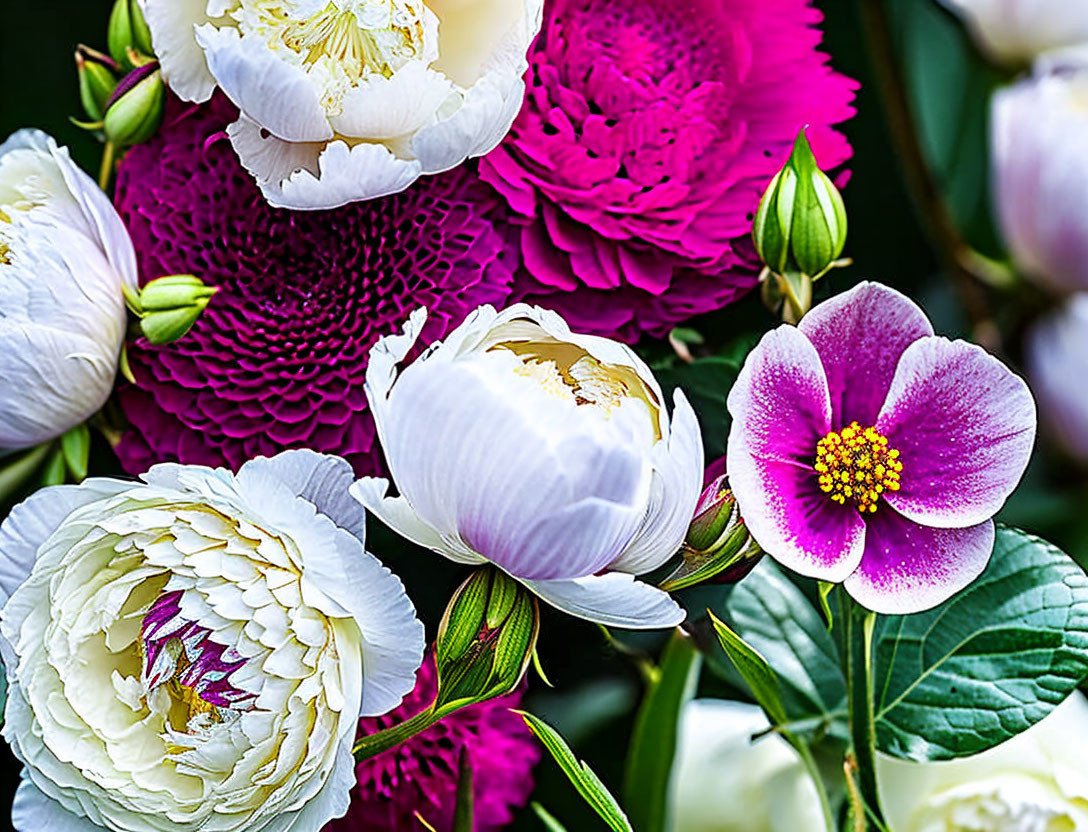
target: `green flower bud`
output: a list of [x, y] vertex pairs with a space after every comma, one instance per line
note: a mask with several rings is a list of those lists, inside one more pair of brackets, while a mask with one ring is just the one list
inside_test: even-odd
[[109, 19], [107, 39], [109, 51], [115, 61], [126, 69], [135, 66], [127, 54], [130, 49], [147, 56], [154, 55], [150, 31], [137, 0], [116, 0]]
[[846, 213], [840, 193], [828, 177], [819, 169], [802, 129], [798, 134], [792, 154], [786, 164], [772, 180], [762, 198], [753, 226], [753, 242], [764, 263], [775, 273], [799, 272], [812, 277], [821, 276], [838, 258], [844, 249], [847, 233]]
[[101, 122], [104, 117], [108, 102], [118, 83], [117, 75], [118, 65], [111, 57], [80, 44], [75, 54], [79, 84], [81, 102], [88, 117], [95, 122]]
[[129, 305], [141, 316], [140, 327], [144, 334], [152, 344], [160, 345], [173, 342], [187, 334], [219, 288], [206, 286], [199, 278], [191, 275], [174, 275], [151, 281]]
[[717, 583], [732, 583], [740, 580], [757, 564], [763, 553], [750, 534], [741, 517], [735, 498], [728, 487], [726, 477], [721, 475], [707, 487], [700, 498], [681, 553], [684, 561], [659, 586], [666, 591], [674, 591], [712, 580]]
[[130, 71], [119, 83], [108, 101], [104, 121], [104, 130], [108, 141], [120, 147], [127, 147], [145, 142], [155, 134], [162, 122], [165, 104], [165, 87], [158, 63], [154, 61]]
[[476, 571], [455, 593], [441, 622], [435, 644], [435, 656], [439, 682], [435, 711], [448, 711], [472, 702], [482, 701], [512, 692], [522, 681], [534, 652], [539, 631], [539, 607], [536, 598], [519, 583], [493, 567], [486, 567]]

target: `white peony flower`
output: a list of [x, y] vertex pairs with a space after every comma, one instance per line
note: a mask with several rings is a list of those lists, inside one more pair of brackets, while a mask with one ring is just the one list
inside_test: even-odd
[[491, 151], [507, 133], [522, 104], [528, 48], [541, 27], [543, 0], [144, 0], [145, 13], [166, 81], [181, 98], [206, 102], [217, 86], [241, 109], [241, 118], [227, 131], [244, 166], [253, 174], [271, 205], [296, 209], [330, 208], [400, 192], [422, 175], [442, 172]]
[[1059, 308], [1038, 321], [1028, 333], [1025, 345], [1027, 374], [1038, 404], [1040, 418], [1067, 450], [1083, 462], [1088, 462], [1088, 392], [1080, 386], [1080, 380], [1088, 376], [1088, 294], [1079, 294], [1070, 298]]
[[999, 747], [969, 758], [951, 762], [920, 764], [879, 757], [878, 774], [884, 813], [892, 832], [1071, 832], [1088, 829], [1088, 751], [1083, 740], [1088, 731], [1088, 700], [1077, 692], [1043, 721]]
[[139, 483], [104, 479], [40, 491], [15, 509], [0, 529], [0, 641], [9, 687], [3, 734], [26, 767], [12, 813], [16, 832], [93, 832], [101, 827], [127, 832], [315, 832], [346, 811], [355, 777], [351, 751], [358, 718], [390, 711], [413, 686], [423, 649], [423, 630], [399, 580], [363, 549], [363, 514], [347, 494], [353, 475], [345, 461], [302, 450], [247, 462], [237, 474], [195, 466], [157, 465]]
[[696, 416], [679, 391], [671, 423], [661, 390], [648, 368], [627, 346], [604, 338], [572, 334], [559, 315], [521, 304], [499, 313], [485, 306], [475, 312], [443, 342], [436, 343], [403, 370], [398, 367], [415, 344], [427, 316], [422, 308], [412, 315], [403, 335], [383, 338], [371, 352], [365, 388], [383, 448], [399, 497], [387, 496], [388, 480], [362, 479], [351, 492], [381, 520], [407, 538], [462, 564], [494, 563], [557, 608], [599, 623], [631, 628], [669, 627], [680, 622], [685, 614], [667, 594], [633, 578], [662, 566], [680, 548], [702, 487], [703, 449]]
[[824, 826], [816, 788], [794, 749], [780, 736], [769, 734], [753, 740], [754, 736], [769, 731], [768, 719], [757, 706], [737, 702], [707, 699], [690, 702], [682, 713], [676, 760], [673, 769], [671, 800], [674, 832], [815, 832]]
[[1050, 289], [1069, 291], [1088, 289], [1088, 158], [1083, 151], [1083, 137], [1088, 129], [1088, 70], [1042, 74], [996, 93], [994, 101], [992, 133], [995, 205], [1003, 234], [1016, 265], [1028, 275]]
[[125, 227], [104, 193], [70, 159], [68, 153], [42, 132], [19, 131], [0, 146], [0, 412], [0, 451], [32, 446], [57, 437], [94, 414], [104, 404], [112, 389], [127, 322], [122, 286], [137, 287], [137, 270], [134, 250]]
[[942, 4], [963, 18], [979, 46], [994, 59], [1000, 62], [1014, 64], [1029, 64], [1037, 56], [1052, 50], [1072, 46], [1088, 41], [1088, 5], [1081, 0], [939, 0]]

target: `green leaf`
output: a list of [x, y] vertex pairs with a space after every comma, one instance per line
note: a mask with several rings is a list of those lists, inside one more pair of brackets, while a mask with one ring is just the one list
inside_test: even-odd
[[6, 501], [20, 490], [45, 461], [52, 448], [52, 443], [47, 443], [31, 449], [21, 454], [5, 457], [0, 463], [0, 503]]
[[531, 731], [542, 743], [575, 787], [580, 795], [614, 832], [634, 832], [628, 819], [616, 800], [597, 776], [584, 762], [579, 762], [562, 737], [543, 721], [526, 712], [516, 711], [526, 722]]
[[457, 795], [452, 828], [452, 832], [475, 832], [474, 785], [473, 770], [467, 747], [463, 747], [460, 756]]
[[951, 759], [975, 754], [1004, 742], [1042, 720], [1088, 676], [1088, 576], [1068, 556], [1050, 544], [1018, 530], [999, 527], [993, 557], [987, 570], [974, 584], [938, 608], [916, 615], [881, 618], [874, 637], [874, 686], [878, 749], [896, 757], [918, 761]]
[[684, 708], [694, 695], [701, 666], [701, 655], [689, 637], [677, 631], [665, 650], [660, 667], [660, 674], [647, 691], [637, 716], [632, 740], [628, 753], [624, 789], [625, 802], [634, 826], [641, 832], [664, 832], [667, 825], [669, 784], [676, 750], [679, 719]]
[[765, 559], [752, 573], [734, 589], [725, 605], [725, 610], [738, 633], [768, 661], [778, 678], [782, 704], [790, 722], [810, 722], [831, 729], [838, 716], [845, 713], [847, 695], [838, 650], [821, 615], [805, 595], [772, 560]]
[[729, 420], [726, 404], [726, 398], [739, 372], [743, 357], [742, 353], [739, 358], [716, 356], [696, 359], [690, 363], [678, 362], [670, 367], [658, 370], [656, 374], [670, 400], [674, 389], [678, 387], [683, 389], [693, 407], [699, 415], [706, 452], [709, 458], [715, 458], [724, 454], [725, 438], [728, 434]]
[[535, 801], [531, 803], [531, 808], [541, 821], [549, 832], [567, 832], [566, 828], [539, 803]]
[[777, 677], [764, 658], [723, 622], [711, 613], [710, 618], [722, 646], [737, 670], [749, 685], [757, 701], [766, 713], [772, 724], [777, 726], [785, 724], [788, 720], [781, 701]]
[[81, 423], [64, 434], [61, 438], [61, 448], [67, 468], [74, 482], [81, 483], [87, 476], [91, 442], [90, 432], [86, 424]]
[[48, 458], [42, 473], [41, 482], [44, 487], [48, 487], [65, 484], [67, 478], [67, 469], [63, 451], [58, 446]]

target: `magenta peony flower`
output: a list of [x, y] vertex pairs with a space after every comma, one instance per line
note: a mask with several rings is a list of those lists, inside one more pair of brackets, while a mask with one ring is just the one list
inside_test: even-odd
[[[450, 832], [456, 800], [459, 760], [463, 749], [468, 753], [474, 772], [475, 832], [496, 832], [512, 822], [515, 810], [525, 804], [533, 788], [532, 769], [540, 757], [540, 749], [520, 717], [509, 710], [518, 707], [523, 693], [519, 692], [460, 710], [399, 747], [356, 765], [358, 783], [347, 816], [326, 826], [325, 832], [418, 832], [424, 828], [414, 816], [417, 811], [439, 832]], [[398, 709], [385, 716], [360, 721], [360, 735], [385, 728], [416, 715], [430, 705], [436, 693], [436, 674], [433, 658], [426, 659], [419, 673], [417, 686]]]
[[362, 390], [368, 351], [380, 336], [399, 330], [410, 310], [424, 304], [431, 310], [425, 341], [441, 337], [481, 303], [504, 304], [518, 257], [496, 220], [507, 211], [503, 201], [467, 167], [427, 179], [396, 196], [326, 212], [294, 213], [269, 207], [231, 149], [224, 130], [238, 115], [231, 105], [218, 98], [208, 105], [183, 111], [175, 102], [162, 132], [152, 143], [131, 149], [120, 169], [115, 203], [133, 237], [144, 282], [165, 274], [193, 273], [221, 289], [189, 335], [168, 346], [154, 347], [141, 340], [129, 353], [137, 384], [122, 390], [121, 401], [132, 427], [118, 449], [125, 467], [134, 474], [161, 460], [237, 467], [251, 457], [297, 446], [332, 451], [349, 459], [360, 474], [375, 471], [374, 429]]
[[828, 126], [851, 117], [854, 82], [827, 67], [827, 56], [817, 51], [821, 14], [806, 0], [554, 0], [547, 5], [545, 23], [530, 59], [527, 101], [508, 139], [481, 162], [481, 176], [501, 191], [523, 220], [522, 249], [525, 264], [513, 297], [557, 309], [578, 330], [635, 340], [643, 329], [660, 334], [687, 317], [724, 306], [753, 285], [760, 266], [748, 239], [761, 192], [787, 157], [799, 128], [807, 124], [815, 155], [826, 168], [841, 164], [851, 153], [845, 138]]
[[767, 334], [747, 360], [727, 402], [733, 420], [727, 451], [730, 483], [750, 532], [770, 556], [801, 574], [844, 585], [859, 603], [877, 612], [904, 614], [935, 607], [974, 580], [988, 564], [994, 541], [993, 517], [1025, 471], [1034, 440], [1036, 421], [1034, 404], [1026, 384], [978, 346], [935, 336], [926, 315], [904, 295], [878, 284], [865, 283], [816, 307], [797, 327], [783, 326]]

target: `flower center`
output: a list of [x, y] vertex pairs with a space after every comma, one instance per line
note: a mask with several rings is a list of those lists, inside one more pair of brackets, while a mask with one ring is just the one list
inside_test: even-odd
[[332, 0], [315, 14], [312, 9], [320, 6], [320, 2], [301, 3], [297, 0], [243, 0], [241, 9], [235, 13], [243, 33], [251, 32], [262, 37], [274, 51], [288, 50], [323, 88], [323, 101], [330, 115], [339, 114], [344, 94], [371, 75], [390, 76], [409, 61], [423, 58], [425, 50], [424, 0]]
[[887, 491], [898, 491], [900, 487], [900, 475], [903, 468], [899, 451], [888, 446], [888, 439], [872, 427], [863, 428], [855, 421], [838, 432], [831, 431], [817, 443], [815, 468], [821, 490], [842, 506], [848, 500], [854, 501], [860, 513], [875, 512], [881, 495]]
[[193, 719], [205, 715], [213, 722], [221, 722], [228, 713], [251, 708], [256, 696], [232, 685], [228, 677], [245, 665], [246, 660], [229, 648], [211, 641], [209, 629], [182, 618], [180, 604], [182, 592], [165, 593], [154, 602], [144, 617], [141, 628], [142, 682], [145, 697], [164, 687], [174, 705], [170, 715], [177, 730], [186, 730]]

